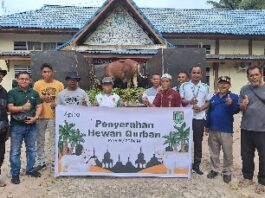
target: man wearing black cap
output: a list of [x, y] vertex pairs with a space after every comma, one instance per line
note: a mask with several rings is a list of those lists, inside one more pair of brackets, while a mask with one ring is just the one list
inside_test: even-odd
[[240, 110], [238, 102], [238, 95], [230, 92], [229, 90], [231, 86], [231, 81], [230, 77], [224, 76], [218, 77], [218, 86], [219, 92], [213, 96], [210, 100], [210, 106], [208, 111], [206, 127], [209, 128], [209, 136], [208, 141], [210, 157], [211, 170], [207, 176], [209, 179], [213, 179], [218, 175], [220, 163], [220, 159], [219, 159], [221, 148], [224, 154], [222, 175], [223, 173], [223, 181], [228, 184], [231, 180], [231, 170], [233, 162], [233, 155], [232, 151], [233, 139], [233, 115], [238, 113]]
[[63, 105], [69, 105], [86, 106], [90, 105], [89, 99], [87, 94], [83, 89], [79, 88], [78, 83], [80, 81], [80, 77], [77, 72], [68, 72], [65, 79], [67, 82], [67, 87], [63, 91], [59, 93], [56, 104]]
[[[5, 182], [4, 182], [2, 177], [1, 176], [1, 168], [4, 160], [5, 150], [5, 142], [7, 138], [8, 128], [7, 108], [7, 91], [0, 85], [0, 187], [1, 187], [5, 186]], [[7, 73], [7, 71], [0, 68], [0, 83], [1, 83], [4, 77]]]

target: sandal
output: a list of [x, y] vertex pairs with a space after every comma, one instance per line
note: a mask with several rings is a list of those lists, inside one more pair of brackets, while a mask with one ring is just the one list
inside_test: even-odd
[[244, 179], [240, 181], [238, 186], [241, 188], [246, 188], [251, 185], [255, 183], [251, 180], [249, 179]]
[[261, 184], [258, 184], [255, 189], [255, 193], [260, 194], [264, 193], [265, 191], [265, 186]]

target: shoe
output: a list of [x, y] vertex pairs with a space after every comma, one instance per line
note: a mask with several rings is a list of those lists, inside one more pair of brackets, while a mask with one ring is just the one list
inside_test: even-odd
[[12, 176], [11, 183], [16, 184], [20, 184], [20, 180], [19, 176]]
[[223, 181], [226, 183], [230, 183], [231, 181], [231, 175], [223, 175]]
[[207, 174], [207, 178], [210, 179], [214, 179], [218, 174], [219, 173], [212, 170]]
[[41, 174], [35, 169], [31, 170], [33, 171], [27, 171], [26, 174], [27, 175], [34, 177], [41, 177]]
[[3, 177], [2, 176], [1, 174], [0, 176], [0, 187], [5, 187], [6, 185], [6, 183]]
[[39, 165], [35, 168], [34, 169], [34, 170], [39, 171], [47, 167], [47, 165], [45, 164], [41, 165]]
[[193, 171], [199, 175], [203, 175], [203, 173], [200, 169], [199, 167], [193, 167]]

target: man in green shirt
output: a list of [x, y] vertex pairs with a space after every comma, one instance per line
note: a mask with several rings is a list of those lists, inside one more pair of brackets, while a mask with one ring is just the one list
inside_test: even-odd
[[34, 169], [35, 160], [35, 156], [36, 150], [35, 151], [36, 135], [36, 122], [40, 115], [42, 110], [42, 106], [40, 98], [37, 92], [30, 88], [31, 78], [30, 74], [26, 72], [19, 72], [17, 80], [18, 86], [8, 92], [8, 110], [11, 114], [11, 144], [10, 155], [11, 171], [12, 177], [11, 182], [14, 184], [20, 184], [20, 178], [19, 178], [21, 166], [21, 158], [20, 160], [22, 142], [24, 141], [26, 149], [27, 161], [26, 174], [35, 177], [41, 177], [40, 173]]

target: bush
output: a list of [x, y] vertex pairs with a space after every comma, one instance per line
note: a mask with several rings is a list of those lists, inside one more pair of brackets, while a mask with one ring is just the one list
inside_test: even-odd
[[[125, 102], [135, 103], [139, 102], [138, 99], [139, 96], [143, 93], [144, 89], [145, 88], [138, 87], [136, 88], [125, 88], [127, 89], [115, 88], [114, 87], [113, 92], [120, 96], [122, 99], [123, 100], [127, 101]], [[96, 95], [102, 91], [98, 88], [96, 87], [94, 87], [88, 91], [89, 98], [91, 103], [93, 104], [95, 100]]]

